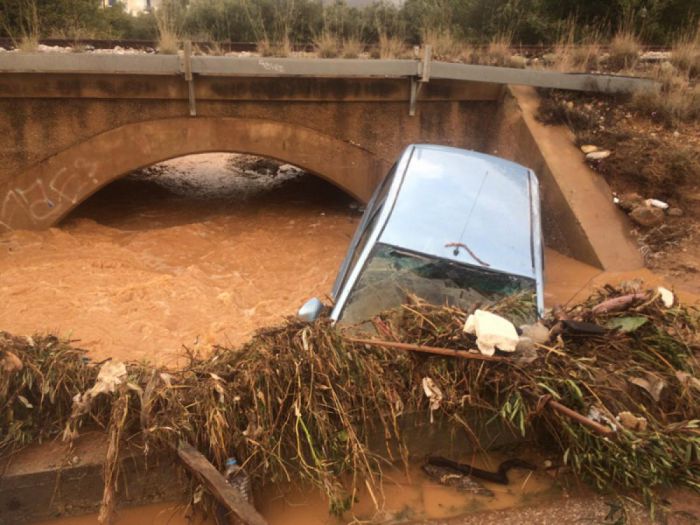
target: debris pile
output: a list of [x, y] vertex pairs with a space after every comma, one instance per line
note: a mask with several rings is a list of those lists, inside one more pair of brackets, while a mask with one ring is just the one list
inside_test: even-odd
[[[181, 370], [156, 369], [141, 363], [126, 364], [90, 363], [83, 352], [53, 337], [19, 338], [3, 334], [0, 340], [0, 456], [33, 442], [62, 434], [69, 440], [86, 427], [107, 428], [116, 450], [119, 440], [141, 435], [147, 452], [176, 447], [179, 441], [189, 442], [220, 468], [230, 455], [240, 459], [254, 483], [296, 480], [313, 483], [327, 493], [332, 511], [340, 514], [351, 506], [359, 486], [366, 486], [379, 505], [381, 498], [379, 486], [383, 461], [408, 462], [411, 456], [400, 430], [404, 414], [423, 413], [427, 421], [438, 411], [468, 435], [475, 435], [466, 425], [476, 412], [486, 420], [495, 417], [560, 458], [560, 463], [600, 488], [634, 489], [651, 501], [657, 488], [671, 483], [700, 489], [700, 384], [698, 363], [700, 315], [696, 309], [678, 304], [669, 290], [644, 290], [631, 284], [621, 288], [605, 287], [577, 307], [556, 311], [539, 325], [521, 327], [515, 351], [510, 351], [515, 341], [491, 342], [478, 351], [476, 336], [463, 328], [470, 313], [451, 307], [432, 306], [412, 297], [405, 306], [379, 315], [373, 321], [375, 332], [370, 339], [355, 339], [323, 320], [311, 325], [290, 320], [283, 326], [262, 331], [240, 349], [218, 348], [204, 359], [191, 354], [189, 364]], [[533, 308], [530, 297], [513, 297], [488, 309], [519, 326]], [[369, 435], [380, 430], [388, 445], [385, 450], [370, 450]], [[111, 447], [106, 474], [113, 479], [118, 455]]]

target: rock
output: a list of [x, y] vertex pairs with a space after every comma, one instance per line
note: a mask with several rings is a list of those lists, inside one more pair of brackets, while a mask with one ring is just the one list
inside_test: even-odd
[[629, 215], [632, 220], [643, 227], [652, 227], [657, 226], [663, 223], [665, 218], [665, 214], [663, 210], [659, 208], [645, 206], [643, 205], [639, 205], [632, 210]]
[[594, 145], [586, 144], [588, 145], [583, 145], [580, 147], [581, 151], [585, 154], [587, 154], [598, 151], [598, 147]]
[[671, 52], [665, 51], [648, 51], [642, 53], [639, 57], [639, 61], [651, 63], [665, 62], [671, 59]]
[[677, 70], [675, 66], [670, 62], [669, 61], [665, 61], [660, 64], [659, 69], [662, 74], [671, 76], [676, 74]]
[[624, 427], [630, 430], [643, 431], [647, 429], [648, 424], [646, 418], [640, 416], [636, 416], [630, 412], [626, 411], [618, 413], [616, 420]]
[[684, 215], [683, 209], [675, 207], [672, 207], [667, 210], [667, 214], [670, 216], [676, 217], [680, 217]]
[[524, 57], [519, 55], [512, 55], [509, 60], [509, 63], [510, 67], [524, 69], [527, 65], [527, 58]]
[[636, 207], [642, 204], [643, 200], [642, 196], [635, 192], [630, 192], [622, 194], [619, 198], [618, 204], [620, 208], [629, 213]]
[[594, 151], [587, 154], [586, 155], [586, 159], [588, 160], [592, 160], [596, 161], [604, 159], [610, 156], [611, 152], [607, 150], [603, 150], [599, 151]]
[[558, 61], [558, 57], [556, 54], [552, 53], [547, 53], [542, 56], [542, 60], [545, 64], [549, 65], [553, 65], [554, 64]]

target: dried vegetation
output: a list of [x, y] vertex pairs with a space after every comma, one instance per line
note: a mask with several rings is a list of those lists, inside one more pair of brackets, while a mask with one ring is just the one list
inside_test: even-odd
[[[477, 413], [483, 418], [495, 418], [522, 435], [536, 436], [541, 446], [558, 455], [561, 462], [601, 489], [620, 488], [637, 490], [652, 502], [656, 488], [673, 483], [699, 489], [700, 403], [698, 311], [681, 306], [665, 307], [655, 291], [606, 288], [575, 308], [548, 320], [550, 342], [536, 347], [533, 354], [486, 361], [428, 356], [351, 342], [324, 320], [310, 326], [292, 321], [281, 327], [262, 331], [240, 350], [218, 347], [206, 358], [190, 356], [189, 366], [177, 371], [156, 369], [143, 364], [129, 364], [115, 389], [99, 395], [74, 397], [89, 390], [98, 377], [99, 366], [88, 361], [83, 352], [53, 337], [27, 339], [3, 335], [0, 341], [0, 431], [0, 453], [5, 454], [30, 443], [60, 435], [71, 436], [88, 427], [105, 427], [114, 441], [140, 435], [150, 451], [172, 447], [183, 439], [193, 444], [220, 467], [229, 455], [245, 459], [245, 467], [257, 483], [296, 480], [316, 485], [328, 495], [332, 512], [340, 514], [350, 507], [359, 487], [365, 485], [380, 503], [379, 481], [384, 463], [407, 461], [412, 454], [402, 436], [400, 423], [405, 414], [439, 411], [468, 437], [474, 434], [466, 423]], [[475, 347], [474, 338], [461, 330], [467, 313], [453, 308], [431, 306], [414, 299], [409, 305], [374, 319], [381, 338], [465, 351]], [[495, 306], [494, 311], [517, 320], [533, 308], [528, 298], [519, 297]], [[552, 399], [610, 429], [604, 435], [550, 408]], [[427, 376], [442, 391], [442, 402], [432, 408], [420, 383]], [[599, 325], [598, 333], [573, 332], [563, 318]], [[386, 437], [387, 450], [369, 449], [372, 432]], [[105, 504], [113, 503], [106, 492]]]

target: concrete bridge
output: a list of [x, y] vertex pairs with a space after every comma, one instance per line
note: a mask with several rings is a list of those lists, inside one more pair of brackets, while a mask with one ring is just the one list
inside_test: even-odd
[[[422, 60], [315, 60], [176, 56], [32, 55], [0, 53], [0, 230], [45, 228], [54, 225], [98, 189], [134, 170], [175, 157], [204, 152], [238, 152], [270, 157], [301, 167], [329, 181], [364, 201], [407, 143], [438, 143], [498, 154], [535, 169], [542, 182], [547, 242], [564, 253], [600, 267], [620, 269], [640, 266], [637, 251], [627, 234], [627, 226], [611, 204], [607, 187], [586, 168], [566, 131], [542, 127], [533, 116], [538, 102], [533, 88], [509, 88], [508, 83], [619, 92], [654, 87], [636, 79], [569, 75], [431, 62], [428, 55]], [[603, 238], [590, 234], [592, 227], [606, 223]]]

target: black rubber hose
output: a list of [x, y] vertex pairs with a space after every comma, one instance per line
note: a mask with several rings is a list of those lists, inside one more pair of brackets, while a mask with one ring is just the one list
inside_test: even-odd
[[435, 456], [427, 457], [428, 464], [440, 467], [448, 468], [462, 474], [477, 477], [484, 480], [505, 485], [509, 483], [507, 472], [513, 468], [521, 468], [529, 470], [537, 470], [536, 466], [523, 460], [516, 458], [505, 460], [499, 466], [497, 472], [483, 470], [468, 464], [464, 464], [453, 461], [443, 457]]

